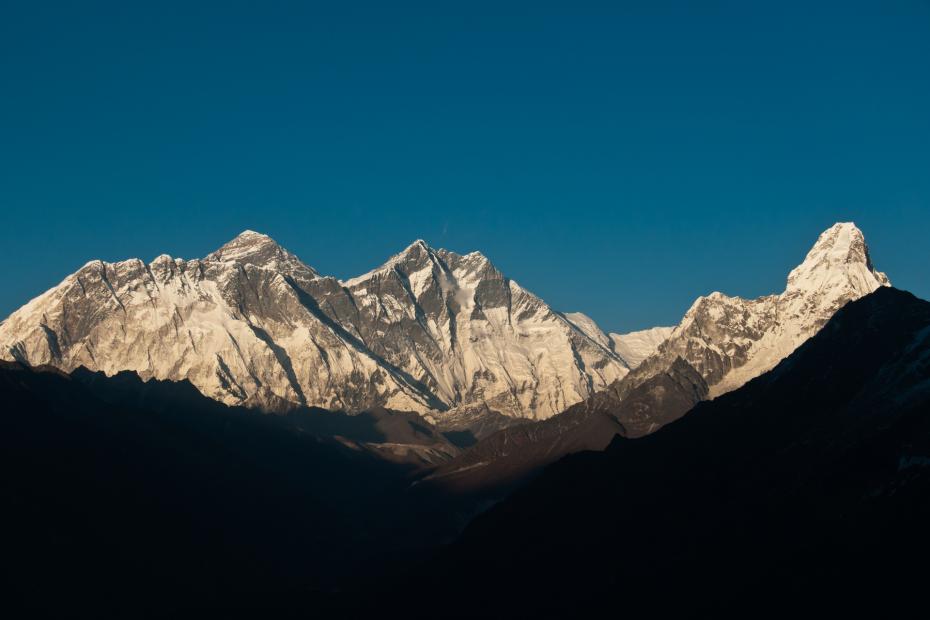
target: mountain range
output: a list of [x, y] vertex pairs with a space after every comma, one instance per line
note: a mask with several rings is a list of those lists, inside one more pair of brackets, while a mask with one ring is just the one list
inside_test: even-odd
[[890, 282], [873, 268], [863, 235], [853, 224], [837, 224], [822, 234], [802, 264], [792, 271], [785, 292], [751, 301], [715, 293], [697, 300], [677, 327], [607, 335], [585, 314], [559, 312], [503, 274], [479, 251], [461, 255], [417, 241], [379, 267], [363, 275], [343, 281], [320, 274], [266, 236], [248, 230], [202, 259], [184, 260], [162, 255], [147, 264], [138, 258], [119, 262], [91, 261], [56, 286], [23, 306], [0, 324], [0, 358], [34, 366], [49, 365], [67, 372], [83, 367], [111, 375], [129, 369], [144, 379], [188, 380], [205, 395], [226, 404], [280, 412], [304, 405], [354, 413], [377, 408], [414, 412], [444, 431], [467, 431], [480, 438], [523, 420], [545, 420], [608, 389], [621, 393], [666, 370], [681, 356], [708, 382], [711, 397], [734, 388], [771, 367], [819, 329], [840, 306]]
[[[784, 293], [748, 300], [715, 293], [698, 299], [676, 328], [660, 328], [619, 338], [619, 351], [629, 350], [630, 343], [646, 341], [648, 350], [656, 341], [653, 352], [645, 357], [627, 375], [591, 397], [540, 424], [501, 429], [431, 472], [428, 481], [458, 492], [505, 495], [514, 486], [568, 454], [584, 450], [603, 450], [617, 435], [634, 438], [650, 434], [690, 411], [699, 402], [736, 388], [768, 370], [813, 335], [844, 305], [889, 284], [888, 277], [874, 269], [861, 231], [852, 224], [838, 224], [822, 233], [801, 264], [790, 272]], [[586, 317], [567, 314], [595, 338], [597, 326]]]
[[590, 338], [560, 314], [500, 272], [480, 253], [460, 255], [416, 242], [372, 272], [343, 282], [317, 273], [265, 235], [247, 231], [203, 259], [185, 260], [162, 255], [149, 263], [136, 259], [113, 263], [94, 260], [16, 312], [0, 325], [1, 357], [34, 365], [51, 365], [66, 371], [82, 366], [110, 374], [129, 369], [146, 378], [191, 381], [203, 394], [225, 403], [277, 410], [306, 405], [354, 413], [378, 406], [427, 414], [434, 421], [466, 419], [475, 412], [490, 414], [502, 424], [514, 418], [545, 419], [627, 374], [629, 365], [609, 347]]
[[679, 356], [693, 366], [708, 382], [711, 397], [728, 392], [772, 368], [814, 334], [844, 305], [890, 283], [886, 275], [874, 269], [863, 233], [853, 223], [838, 223], [822, 233], [801, 264], [789, 273], [785, 290], [781, 293], [748, 300], [715, 292], [696, 300], [679, 324], [657, 348], [657, 352], [643, 361], [632, 376], [626, 379], [624, 389], [628, 389], [657, 372], [662, 372]]
[[502, 274], [480, 253], [460, 255], [416, 242], [368, 274], [342, 281], [322, 275], [266, 236], [248, 231], [202, 259], [92, 261], [0, 323], [2, 507], [12, 533], [2, 580], [13, 587], [9, 599], [39, 613], [89, 609], [120, 616], [206, 610], [254, 615], [272, 610], [303, 615], [372, 615], [400, 597], [407, 615], [545, 614], [587, 612], [620, 602], [625, 611], [690, 615], [811, 599], [832, 606], [851, 588], [870, 602], [911, 599], [922, 587], [920, 567], [909, 561], [930, 550], [923, 524], [930, 513], [930, 304], [897, 289], [874, 267], [861, 230], [841, 222], [821, 234], [780, 293], [750, 300], [714, 293], [697, 299], [678, 325], [610, 335], [582, 312], [558, 312]]
[[[179, 609], [242, 612], [369, 615], [414, 582], [418, 603], [406, 612], [418, 617], [456, 600], [454, 615], [470, 615], [492, 607], [498, 614], [591, 612], [620, 599], [628, 610], [689, 615], [723, 611], [735, 613], [764, 603], [771, 610], [811, 600], [824, 609], [897, 609], [922, 597], [922, 558], [930, 547], [924, 526], [930, 510], [930, 304], [886, 286], [838, 311], [822, 330], [772, 370], [724, 396], [697, 404], [688, 414], [645, 437], [628, 438], [618, 432], [606, 448], [567, 456], [476, 518], [458, 535], [462, 517], [447, 496], [424, 493], [416, 469], [386, 461], [356, 447], [363, 442], [392, 442], [402, 434], [428, 433], [411, 417], [406, 430], [367, 413], [351, 416], [307, 409], [267, 416], [247, 407], [231, 408], [203, 396], [190, 383], [140, 379], [133, 373], [71, 372], [0, 362], [0, 388], [5, 402], [2, 439], [2, 505], [10, 533], [3, 582], [12, 588], [7, 603], [57, 614], [88, 608], [105, 615], [170, 615]], [[571, 426], [551, 431], [569, 415], [512, 428], [561, 436], [566, 444], [585, 440]], [[675, 376], [701, 380], [682, 360], [650, 389]], [[506, 458], [496, 466], [503, 480], [508, 475]], [[596, 417], [619, 428], [610, 416]], [[513, 444], [513, 451], [536, 449]]]

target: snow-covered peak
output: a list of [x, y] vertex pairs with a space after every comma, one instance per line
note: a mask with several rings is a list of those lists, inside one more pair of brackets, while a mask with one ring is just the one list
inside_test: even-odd
[[214, 252], [204, 258], [208, 261], [233, 262], [251, 265], [288, 273], [293, 273], [297, 272], [314, 277], [318, 276], [315, 270], [301, 262], [296, 256], [285, 249], [267, 235], [249, 230], [245, 230]]
[[281, 248], [278, 244], [267, 235], [249, 230], [245, 230], [231, 240], [226, 243], [217, 250], [207, 256], [207, 259], [220, 260], [236, 260], [241, 257], [246, 256], [259, 249], [266, 248]]
[[691, 364], [705, 379], [714, 397], [737, 388], [772, 368], [823, 327], [836, 311], [849, 302], [890, 284], [887, 277], [873, 268], [863, 233], [851, 222], [834, 224], [821, 234], [800, 265], [790, 272], [784, 293], [749, 299], [714, 293], [697, 299], [678, 325], [652, 356], [644, 360], [627, 383], [628, 387], [667, 369], [679, 356]]
[[400, 252], [390, 257], [386, 262], [374, 269], [361, 275], [340, 281], [343, 286], [352, 288], [362, 284], [377, 276], [381, 276], [397, 270], [407, 275], [422, 270], [435, 264], [443, 263], [452, 270], [458, 272], [493, 274], [498, 278], [503, 277], [487, 257], [479, 251], [473, 251], [463, 255], [446, 249], [435, 249], [422, 239], [417, 239]]
[[816, 266], [833, 265], [848, 263], [870, 263], [868, 251], [862, 231], [852, 222], [834, 224], [822, 233], [806, 256], [804, 264]]
[[440, 250], [440, 254], [444, 256], [449, 260], [459, 263], [463, 266], [476, 270], [486, 267], [490, 267], [496, 269], [488, 257], [479, 251], [473, 251], [463, 255], [459, 255], [453, 252], [445, 250]]
[[380, 267], [378, 269], [388, 268], [396, 264], [411, 260], [415, 260], [421, 257], [427, 256], [437, 253], [434, 249], [422, 239], [417, 239], [410, 244], [402, 251], [394, 255]]
[[390, 262], [397, 264], [405, 263], [410, 264], [417, 264], [429, 260], [436, 255], [436, 250], [429, 245], [422, 239], [417, 239], [401, 252], [393, 257]]
[[789, 274], [786, 293], [809, 293], [826, 289], [837, 290], [851, 290], [860, 296], [870, 292], [879, 286], [889, 286], [890, 282], [884, 273], [879, 272], [874, 269], [862, 231], [852, 222], [836, 223], [821, 234], [801, 264]]
[[431, 247], [420, 238], [371, 273], [338, 286], [332, 278], [319, 277], [267, 235], [247, 230], [203, 259], [186, 261], [162, 254], [147, 266], [137, 258], [116, 263], [92, 262], [0, 324], [0, 358], [55, 365], [68, 371], [80, 365], [110, 373], [131, 369], [146, 377], [189, 380], [204, 393], [225, 403], [279, 409], [286, 403], [357, 411], [374, 405], [429, 414], [437, 421], [450, 412], [449, 424], [457, 424], [461, 413], [493, 411], [505, 415], [538, 419], [550, 417], [626, 375], [628, 368], [599, 337], [594, 341], [543, 302], [498, 271], [480, 252], [460, 254]]
[[388, 273], [396, 267], [402, 265], [410, 266], [427, 261], [437, 253], [423, 239], [417, 239], [402, 251], [392, 256], [384, 263], [378, 267], [364, 274], [342, 281], [341, 284], [346, 287], [351, 288], [367, 281], [376, 276]]

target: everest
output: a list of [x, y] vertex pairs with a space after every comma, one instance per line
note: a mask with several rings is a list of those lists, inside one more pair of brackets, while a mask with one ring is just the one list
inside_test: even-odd
[[246, 231], [203, 259], [184, 260], [162, 255], [148, 263], [135, 259], [112, 263], [94, 260], [15, 312], [0, 325], [0, 357], [37, 366], [46, 364], [68, 372], [82, 366], [110, 374], [129, 369], [144, 378], [188, 380], [206, 395], [224, 403], [277, 411], [305, 405], [355, 412], [378, 406], [423, 414], [434, 423], [467, 425], [477, 417], [495, 415], [500, 426], [515, 418], [546, 419], [628, 374], [630, 365], [606, 343], [595, 340], [501, 272], [480, 252], [463, 255], [434, 249], [419, 240], [370, 273], [344, 281], [321, 275], [264, 234]]
[[872, 264], [862, 232], [851, 223], [838, 223], [822, 234], [801, 264], [791, 272], [785, 292], [749, 301], [716, 293], [698, 299], [677, 327], [607, 335], [583, 313], [560, 313], [502, 273], [479, 251], [463, 255], [431, 247], [420, 239], [371, 272], [343, 281], [321, 274], [263, 234], [248, 230], [202, 259], [185, 260], [163, 255], [148, 263], [135, 259], [112, 263], [92, 261], [0, 323], [0, 358], [36, 366], [49, 365], [68, 372], [80, 367], [111, 374], [130, 369], [146, 379], [189, 380], [205, 395], [227, 404], [281, 411], [300, 406], [315, 406], [352, 413], [376, 407], [415, 412], [442, 428], [473, 428], [480, 422], [490, 433], [519, 419], [544, 420], [610, 387], [620, 396], [683, 359], [708, 383], [711, 397], [730, 391], [771, 368], [819, 330], [842, 305], [890, 283]]

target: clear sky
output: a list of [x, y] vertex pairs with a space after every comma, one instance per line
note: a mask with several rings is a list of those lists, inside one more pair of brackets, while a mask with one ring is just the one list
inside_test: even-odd
[[930, 299], [930, 4], [927, 0], [814, 2], [422, 2], [226, 2], [24, 2], [0, 8], [0, 237], [3, 250], [0, 314], [4, 316], [92, 258], [202, 257], [245, 228], [266, 232], [324, 274], [346, 277], [369, 270], [417, 238], [457, 251], [482, 250], [507, 274], [563, 311], [584, 311], [611, 332], [677, 322], [695, 297], [715, 290], [748, 296], [777, 292], [820, 231], [836, 221], [854, 220], [865, 232], [876, 263], [898, 286]]

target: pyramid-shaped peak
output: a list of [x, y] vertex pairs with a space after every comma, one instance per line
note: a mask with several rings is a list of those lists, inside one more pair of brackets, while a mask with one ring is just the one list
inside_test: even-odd
[[210, 260], [226, 262], [236, 262], [283, 271], [292, 272], [298, 271], [305, 272], [314, 276], [318, 275], [314, 270], [300, 261], [296, 256], [285, 249], [267, 235], [250, 230], [246, 230], [207, 256], [205, 260]]
[[828, 267], [833, 264], [844, 263], [864, 263], [871, 267], [868, 249], [863, 232], [853, 222], [844, 222], [835, 224], [820, 234], [817, 240], [808, 253], [804, 262], [821, 267]]
[[380, 266], [366, 273], [356, 277], [341, 281], [344, 286], [352, 287], [364, 283], [376, 276], [385, 274], [396, 268], [406, 271], [413, 267], [425, 262], [436, 256], [437, 252], [422, 239], [416, 239], [403, 250], [392, 256]]
[[276, 248], [283, 250], [273, 239], [266, 235], [249, 230], [245, 230], [229, 241], [224, 244], [217, 250], [207, 256], [208, 259], [219, 260], [236, 260], [261, 248], [265, 247], [273, 249]]
[[383, 264], [374, 271], [379, 271], [391, 268], [397, 266], [410, 266], [433, 257], [437, 256], [437, 251], [428, 244], [422, 239], [416, 239], [403, 250], [392, 256]]
[[812, 248], [812, 251], [820, 249], [834, 249], [844, 250], [854, 246], [861, 248], [865, 247], [864, 233], [852, 222], [839, 222], [830, 227], [822, 233]]
[[384, 263], [373, 271], [378, 271], [392, 267], [412, 260], [437, 254], [437, 251], [422, 239], [416, 239], [401, 251], [393, 255]]
[[427, 243], [422, 239], [417, 239], [410, 244], [400, 253], [395, 256], [404, 256], [423, 252], [428, 253], [433, 253], [436, 251]]
[[788, 291], [818, 289], [828, 286], [851, 284], [855, 289], [869, 292], [878, 286], [886, 286], [890, 284], [886, 275], [874, 269], [863, 232], [853, 222], [839, 222], [822, 232], [801, 264], [792, 271], [788, 279]]
[[280, 247], [272, 238], [265, 234], [250, 230], [244, 230], [219, 248], [214, 254], [218, 254], [222, 252], [227, 252], [235, 248], [249, 247], [259, 245], [274, 245]]

